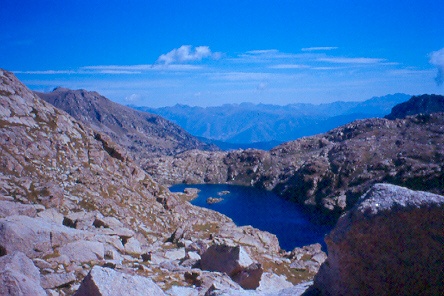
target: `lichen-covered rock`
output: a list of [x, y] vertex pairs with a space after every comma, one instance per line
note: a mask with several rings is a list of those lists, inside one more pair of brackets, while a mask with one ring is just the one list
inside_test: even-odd
[[135, 296], [143, 295], [150, 296], [156, 296], [167, 295], [150, 279], [142, 276], [126, 274], [124, 273], [115, 271], [109, 268], [104, 268], [95, 266], [85, 278], [82, 282], [81, 286], [75, 294], [75, 296], [122, 296], [120, 295]]
[[365, 194], [353, 209], [340, 218], [334, 230], [327, 236], [326, 240], [328, 247], [328, 258], [321, 267], [314, 281], [314, 289], [325, 295], [442, 295], [444, 291], [444, 250], [442, 242], [444, 241], [444, 196], [412, 190], [388, 184], [376, 184]]
[[8, 296], [25, 295], [45, 296], [46, 292], [42, 287], [40, 281], [40, 276], [39, 271], [33, 263], [26, 255], [21, 252], [14, 252], [10, 254], [0, 257], [0, 295]]

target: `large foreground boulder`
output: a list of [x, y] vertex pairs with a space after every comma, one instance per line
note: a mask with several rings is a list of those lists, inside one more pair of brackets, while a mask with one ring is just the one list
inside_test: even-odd
[[444, 295], [444, 250], [443, 246], [444, 238], [444, 196], [423, 192], [409, 190], [405, 188], [386, 184], [376, 184], [363, 196], [355, 207], [340, 218], [335, 228], [326, 238], [328, 249], [328, 258], [322, 266], [314, 281], [314, 288], [311, 292], [326, 295]]
[[45, 296], [46, 292], [42, 287], [40, 281], [40, 274], [38, 269], [28, 257], [21, 252], [16, 251], [11, 254], [0, 257], [0, 295], [26, 295]]
[[103, 268], [96, 265], [84, 279], [80, 287], [74, 296], [118, 296], [122, 295], [131, 296], [137, 296], [141, 295], [152, 296], [158, 296], [165, 295], [163, 291], [152, 280], [148, 278], [136, 275], [131, 275], [115, 271], [109, 268]]

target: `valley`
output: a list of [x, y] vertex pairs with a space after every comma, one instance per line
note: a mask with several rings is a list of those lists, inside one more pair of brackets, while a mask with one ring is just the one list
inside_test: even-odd
[[[390, 291], [378, 277], [389, 269], [399, 273], [391, 279], [413, 291], [435, 294], [442, 290], [442, 245], [444, 190], [444, 128], [443, 97], [426, 95], [411, 98], [406, 104], [394, 109], [390, 118], [371, 118], [354, 121], [326, 132], [283, 143], [267, 151], [255, 149], [223, 151], [201, 141], [175, 124], [156, 115], [139, 112], [112, 102], [95, 92], [59, 88], [49, 93], [33, 93], [10, 72], [0, 69], [0, 278], [0, 295], [114, 295], [118, 293], [156, 295], [298, 295], [305, 293], [328, 293], [347, 294], [359, 288], [377, 291]], [[233, 220], [215, 211], [195, 206], [188, 202], [197, 196], [195, 191], [186, 189], [181, 193], [172, 193], [167, 186], [181, 184], [226, 184], [247, 186], [270, 191], [297, 204], [300, 209], [333, 229], [327, 237], [328, 257], [318, 243], [283, 250], [276, 235], [247, 225], [237, 226]], [[411, 277], [419, 283], [412, 287], [405, 281]], [[369, 259], [355, 255], [370, 253], [377, 254]]]

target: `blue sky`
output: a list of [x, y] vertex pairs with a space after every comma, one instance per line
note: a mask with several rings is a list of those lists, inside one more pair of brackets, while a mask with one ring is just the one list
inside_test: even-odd
[[381, 0], [363, 1], [289, 1], [285, 0], [269, 1], [216, 0], [208, 1], [150, 1], [44, 0], [38, 1], [0, 0], [0, 67], [14, 72], [32, 90], [49, 91], [58, 86], [96, 91], [119, 103], [159, 107], [178, 103], [205, 106], [244, 102], [282, 104], [302, 102], [323, 103], [340, 100], [362, 100], [391, 93], [402, 92], [410, 94], [434, 93], [444, 94], [444, 0], [401, 1]]

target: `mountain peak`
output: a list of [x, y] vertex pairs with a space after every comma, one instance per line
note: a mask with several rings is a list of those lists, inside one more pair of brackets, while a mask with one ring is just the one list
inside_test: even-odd
[[152, 156], [171, 155], [192, 149], [204, 149], [215, 150], [212, 146], [201, 142], [178, 126], [156, 115], [138, 111], [111, 101], [98, 93], [81, 89], [79, 90], [72, 90], [64, 88], [58, 88], [52, 92], [48, 93], [35, 92], [39, 97], [55, 106], [65, 111], [78, 120], [90, 125], [95, 129], [108, 135], [111, 139], [127, 149], [135, 161], [146, 161]]

